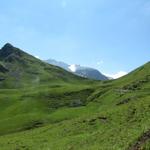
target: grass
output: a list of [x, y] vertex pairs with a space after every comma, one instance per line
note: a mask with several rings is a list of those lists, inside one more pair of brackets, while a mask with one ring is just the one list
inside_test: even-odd
[[[128, 150], [134, 145], [143, 134], [150, 130], [150, 70], [150, 62], [132, 72], [128, 75], [120, 79], [112, 81], [105, 81], [101, 82], [82, 79], [62, 70], [36, 60], [30, 67], [29, 63], [35, 59], [24, 55], [23, 59], [29, 59], [28, 64], [29, 67], [25, 68], [23, 78], [19, 80], [19, 87], [18, 85], [14, 87], [14, 78], [8, 78], [7, 82], [2, 81], [0, 93], [0, 150], [79, 150]], [[138, 147], [143, 150], [150, 150], [150, 139], [147, 139]], [[36, 75], [35, 70], [41, 73], [37, 75], [41, 81], [36, 84], [33, 84], [33, 80]], [[42, 68], [46, 65], [48, 72]], [[5, 67], [5, 60], [3, 64]], [[32, 67], [34, 71], [31, 70]]]
[[[8, 135], [2, 136], [0, 139], [0, 144], [3, 150], [7, 149], [11, 150], [16, 149], [37, 149], [41, 150], [52, 149], [77, 149], [86, 150], [87, 148], [93, 150], [97, 149], [101, 149], [105, 150], [110, 149], [114, 150], [125, 149], [133, 142], [145, 131], [149, 129], [149, 124], [150, 120], [146, 119], [149, 117], [149, 110], [148, 103], [150, 97], [146, 97], [148, 98], [141, 99], [139, 103], [134, 102], [128, 105], [124, 105], [119, 107], [114, 108], [109, 106], [109, 110], [105, 110], [106, 107], [102, 108], [95, 103], [91, 103], [86, 106], [78, 108], [63, 108], [56, 111], [49, 116], [51, 122], [50, 124], [40, 128], [30, 130]], [[108, 118], [106, 120], [100, 119], [104, 117]], [[136, 108], [137, 111], [135, 112], [132, 111]]]
[[[5, 106], [7, 114], [0, 113], [3, 116], [10, 116], [11, 119], [6, 121], [2, 120], [4, 127], [0, 124], [1, 133], [6, 134], [0, 137], [1, 150], [22, 150], [26, 149], [33, 150], [45, 150], [49, 149], [64, 150], [88, 150], [86, 149], [93, 150], [123, 150], [127, 149], [145, 132], [149, 129], [150, 121], [149, 117], [150, 113], [149, 108], [150, 104], [149, 101], [150, 97], [149, 93], [150, 87], [149, 82], [145, 82], [140, 89], [132, 90], [131, 89], [120, 96], [120, 90], [123, 86], [116, 85], [116, 81], [109, 83], [100, 83], [94, 87], [86, 85], [82, 86], [76, 85], [69, 85], [51, 88], [47, 86], [43, 91], [41, 87], [36, 88], [36, 90], [25, 89], [16, 93], [22, 97], [22, 92], [25, 93], [22, 100], [17, 101], [18, 105], [15, 104], [15, 109], [11, 103], [11, 110], [6, 102]], [[79, 92], [88, 102], [85, 106], [72, 107], [69, 105], [57, 107], [59, 108], [50, 107], [47, 102], [46, 99], [49, 95], [53, 95], [50, 99], [56, 94], [55, 101], [57, 96], [65, 103], [67, 97], [67, 102], [73, 98], [70, 95], [68, 99], [66, 92], [71, 94]], [[92, 88], [90, 96], [85, 93], [80, 93], [80, 91], [88, 90]], [[118, 105], [117, 104], [127, 98], [132, 98], [126, 103]], [[7, 124], [11, 125], [12, 129], [15, 129], [13, 134], [8, 134], [10, 128]], [[146, 141], [144, 146], [148, 149], [149, 141]], [[14, 99], [18, 97], [12, 92]], [[42, 99], [38, 101], [35, 97], [39, 97]], [[18, 132], [21, 126], [21, 132]], [[6, 90], [4, 96], [8, 91]], [[41, 98], [39, 95], [40, 92]]]

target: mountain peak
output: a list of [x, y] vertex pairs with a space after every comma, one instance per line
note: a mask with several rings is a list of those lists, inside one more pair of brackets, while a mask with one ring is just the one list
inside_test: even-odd
[[4, 49], [13, 48], [13, 45], [9, 43], [7, 43], [1, 48]]
[[10, 43], [6, 43], [2, 48], [0, 51], [0, 57], [6, 57], [10, 55], [12, 52], [13, 54], [14, 48]]
[[21, 56], [21, 52], [22, 54], [21, 50], [20, 50], [9, 43], [6, 43], [2, 48], [0, 51], [0, 58], [3, 59], [7, 58], [8, 57], [13, 54], [16, 55], [17, 55]]

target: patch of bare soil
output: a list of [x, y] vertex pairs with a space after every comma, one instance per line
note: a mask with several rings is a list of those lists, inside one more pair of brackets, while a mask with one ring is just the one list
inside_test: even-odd
[[128, 150], [141, 150], [141, 148], [150, 138], [150, 130], [149, 130], [146, 132], [137, 139], [136, 143], [128, 148]]

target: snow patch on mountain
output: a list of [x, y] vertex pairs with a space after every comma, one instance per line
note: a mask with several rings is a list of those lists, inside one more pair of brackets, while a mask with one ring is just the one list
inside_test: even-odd
[[68, 67], [70, 70], [70, 71], [75, 72], [76, 72], [79, 67], [80, 69], [80, 65], [73, 64]]

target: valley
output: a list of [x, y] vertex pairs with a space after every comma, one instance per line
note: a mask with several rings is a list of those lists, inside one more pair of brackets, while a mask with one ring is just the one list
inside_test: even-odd
[[0, 150], [150, 150], [150, 138], [149, 134], [150, 126], [150, 62], [147, 63], [121, 78], [116, 80], [98, 81], [82, 78], [60, 68], [46, 63], [34, 57], [15, 47], [10, 44], [6, 44], [0, 51]]

